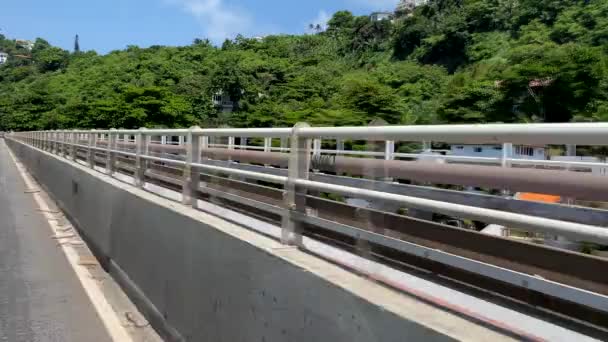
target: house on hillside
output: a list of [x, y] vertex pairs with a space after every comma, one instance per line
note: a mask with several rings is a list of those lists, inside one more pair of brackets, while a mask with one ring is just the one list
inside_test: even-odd
[[393, 13], [387, 12], [373, 12], [370, 16], [370, 20], [374, 22], [386, 20], [392, 20], [393, 18]]
[[572, 162], [593, 163], [587, 166], [569, 166], [568, 170], [572, 171], [585, 172], [590, 172], [595, 175], [604, 176], [608, 176], [608, 163], [605, 162], [596, 157], [584, 156], [552, 156], [550, 160], [565, 162]]
[[[503, 145], [474, 145], [460, 144], [460, 145], [451, 145], [450, 155], [455, 156], [475, 157], [496, 158], [501, 158], [503, 155]], [[517, 159], [540, 160], [545, 160], [547, 156], [546, 148], [538, 146], [520, 146], [518, 145], [513, 147], [511, 151], [507, 151], [507, 155], [511, 156], [511, 158]]]
[[220, 108], [223, 113], [232, 113], [235, 107], [236, 103], [231, 98], [229, 94], [226, 94], [222, 91], [217, 91], [213, 96], [212, 100], [213, 104], [215, 107]]
[[413, 11], [416, 7], [427, 3], [427, 0], [400, 0], [400, 1], [397, 6], [395, 11], [395, 15], [398, 17], [411, 15]]
[[8, 57], [9, 57], [8, 53], [2, 52], [0, 52], [0, 65], [4, 64], [8, 61]]

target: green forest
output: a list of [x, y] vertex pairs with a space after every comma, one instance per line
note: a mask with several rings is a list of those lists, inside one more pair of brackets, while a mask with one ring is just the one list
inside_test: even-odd
[[[305, 121], [313, 125], [365, 125], [378, 117], [391, 124], [428, 124], [453, 123], [608, 121], [608, 0], [431, 0], [410, 12], [396, 13], [394, 20], [372, 21], [369, 16], [355, 16], [349, 11], [336, 12], [325, 27], [315, 27], [311, 33], [299, 35], [276, 35], [253, 39], [239, 36], [216, 47], [205, 39], [195, 39], [190, 46], [140, 48], [134, 45], [102, 56], [93, 51], [66, 51], [38, 38], [30, 51], [14, 40], [0, 34], [0, 50], [10, 55], [8, 62], [0, 67], [0, 130], [18, 130], [74, 128], [203, 127], [281, 127]], [[219, 92], [229, 95], [236, 103], [233, 113], [224, 113], [212, 103], [213, 96]]]

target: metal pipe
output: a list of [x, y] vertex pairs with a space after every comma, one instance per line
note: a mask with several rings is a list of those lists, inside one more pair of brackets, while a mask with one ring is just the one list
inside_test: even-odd
[[342, 174], [361, 175], [372, 174], [388, 178], [402, 179], [439, 184], [446, 184], [482, 187], [494, 189], [507, 189], [517, 192], [529, 192], [544, 193], [572, 197], [594, 201], [604, 201], [608, 199], [608, 183], [605, 177], [596, 175], [552, 170], [505, 168], [489, 166], [426, 163], [399, 161], [387, 161], [371, 159], [336, 157], [334, 166], [321, 168], [321, 170]]
[[213, 166], [211, 165], [194, 163], [191, 166], [194, 168], [199, 168], [199, 169], [213, 172], [226, 173], [226, 174], [244, 177], [250, 179], [269, 182], [282, 185], [286, 183], [288, 178], [283, 176], [279, 176], [263, 173], [241, 170], [232, 168]]
[[[378, 177], [408, 180], [427, 183], [482, 187], [494, 189], [507, 189], [514, 192], [530, 192], [545, 193], [592, 201], [608, 201], [608, 183], [604, 176], [555, 170], [508, 168], [489, 166], [427, 163], [394, 160], [390, 161], [375, 159], [327, 156], [329, 157], [313, 161], [313, 167], [324, 172], [362, 176], [373, 174]], [[243, 163], [266, 164], [285, 168], [288, 167], [288, 154], [245, 150], [231, 150], [219, 148], [209, 148], [203, 150], [202, 156], [209, 159], [222, 160], [231, 160]], [[149, 149], [156, 152], [186, 153], [184, 147], [154, 144]]]
[[[501, 144], [505, 142], [533, 145], [537, 144], [580, 145], [607, 145], [608, 123], [565, 123], [563, 124], [500, 124], [466, 125], [403, 126], [333, 127], [309, 127], [302, 131], [302, 138], [323, 138], [374, 140], [418, 141], [436, 141], [450, 143], [488, 143]], [[292, 128], [231, 128], [227, 129], [202, 129], [192, 132], [196, 135], [211, 136], [267, 137], [278, 138], [288, 137], [293, 133]], [[188, 129], [156, 129], [147, 131], [145, 135], [164, 135], [183, 136], [188, 133]], [[117, 130], [118, 134], [136, 134], [139, 130]], [[98, 133], [108, 134], [109, 130], [103, 130]], [[78, 133], [87, 133], [91, 131], [74, 131]]]
[[472, 125], [445, 125], [423, 126], [379, 126], [357, 127], [323, 127], [307, 128], [302, 130], [302, 137], [315, 138], [322, 137], [326, 138], [347, 139], [377, 140], [418, 141], [433, 141], [451, 143], [484, 143], [501, 144], [506, 141], [514, 144], [541, 145], [551, 144], [607, 145], [608, 123], [566, 123], [564, 124], [494, 124]]
[[[511, 158], [489, 157], [449, 156], [451, 155], [425, 155], [424, 159], [434, 159], [459, 162], [467, 163], [484, 164], [501, 165], [505, 161], [512, 165], [522, 165], [543, 166], [567, 168], [574, 167], [586, 168], [599, 167], [608, 167], [608, 163], [573, 161], [539, 160]], [[350, 155], [371, 156], [384, 156], [386, 152], [362, 151], [332, 150], [325, 150], [321, 149], [321, 154], [338, 155]], [[419, 154], [415, 153], [394, 153], [394, 157], [403, 158], [418, 158], [423, 157]], [[173, 151], [185, 153], [185, 148], [173, 145], [165, 145], [161, 148], [173, 148]], [[219, 151], [223, 150], [229, 145], [215, 144], [211, 144], [210, 147], [215, 148]], [[264, 146], [247, 146], [246, 150], [265, 150]], [[289, 148], [276, 148], [272, 147], [270, 151], [289, 151]], [[239, 145], [233, 147], [245, 150], [246, 146]], [[102, 145], [106, 142], [100, 142], [99, 145]], [[154, 145], [162, 145], [157, 143]], [[235, 161], [239, 159], [234, 158]]]
[[[494, 189], [508, 189], [515, 192], [530, 192], [545, 193], [593, 201], [608, 201], [608, 184], [605, 177], [584, 173], [578, 173], [554, 170], [523, 169], [486, 166], [426, 163], [343, 157], [333, 157], [328, 161], [312, 167], [325, 172], [363, 176], [371, 174], [385, 178], [401, 179], [438, 184], [445, 184], [484, 187]], [[203, 152], [203, 156], [210, 159], [223, 160], [231, 159], [243, 163], [251, 163], [268, 164], [287, 168], [288, 154], [252, 151], [217, 149], [208, 149]]]
[[468, 206], [444, 202], [363, 189], [299, 179], [295, 183], [311, 190], [334, 193], [361, 198], [397, 202], [409, 207], [433, 212], [437, 212], [452, 216], [466, 218], [503, 225], [507, 227], [554, 234], [571, 238], [575, 240], [599, 243], [604, 245], [608, 244], [608, 229], [589, 225], [555, 220], [489, 209]]

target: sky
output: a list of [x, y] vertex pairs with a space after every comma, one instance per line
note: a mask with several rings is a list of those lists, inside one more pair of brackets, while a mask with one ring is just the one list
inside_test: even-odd
[[195, 38], [207, 38], [219, 45], [225, 38], [233, 38], [239, 33], [247, 37], [284, 33], [289, 34], [306, 32], [310, 23], [324, 24], [337, 10], [349, 10], [356, 14], [367, 14], [373, 11], [394, 9], [399, 0], [54, 0], [19, 0], [0, 2], [0, 33], [10, 38], [33, 40], [37, 37], [44, 38], [52, 44], [69, 50], [73, 50], [75, 34], [79, 35], [81, 50], [93, 50], [104, 53], [134, 45], [145, 47], [152, 45], [190, 45]]

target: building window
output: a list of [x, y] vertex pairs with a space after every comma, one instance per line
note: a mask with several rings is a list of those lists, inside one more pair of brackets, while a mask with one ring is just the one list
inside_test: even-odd
[[494, 150], [502, 151], [504, 149], [500, 146], [496, 146], [495, 148], [494, 146]]
[[483, 148], [481, 147], [475, 147], [474, 150], [474, 152], [479, 153], [483, 152]]
[[465, 149], [464, 148], [464, 146], [456, 146], [456, 149], [461, 150]]

